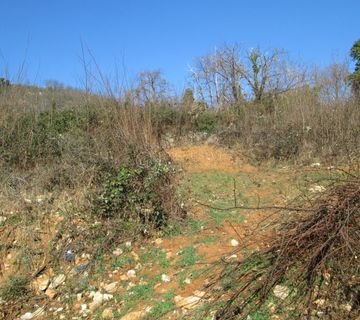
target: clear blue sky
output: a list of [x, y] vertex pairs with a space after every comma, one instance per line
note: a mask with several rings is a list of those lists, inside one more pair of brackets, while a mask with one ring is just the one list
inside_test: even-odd
[[26, 57], [26, 72], [28, 82], [43, 84], [45, 79], [55, 79], [68, 85], [80, 86], [79, 78], [82, 74], [81, 55], [81, 40], [90, 48], [99, 64], [106, 72], [110, 72], [116, 61], [121, 65], [123, 60], [131, 74], [144, 69], [160, 69], [169, 80], [179, 88], [184, 87], [187, 74], [187, 65], [192, 62], [193, 58], [204, 54], [224, 43], [238, 42], [248, 47], [260, 46], [266, 48], [280, 47], [286, 49], [295, 60], [299, 59], [308, 64], [326, 65], [335, 57], [346, 57], [354, 41], [360, 37], [360, 0], [261, 0], [255, 1], [215, 0], [97, 0], [0, 0], [0, 77], [7, 65], [11, 77], [15, 76], [18, 68]]

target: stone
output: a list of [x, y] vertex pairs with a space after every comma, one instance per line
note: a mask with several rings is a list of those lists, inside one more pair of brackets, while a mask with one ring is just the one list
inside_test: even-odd
[[271, 302], [271, 303], [268, 304], [268, 308], [270, 313], [273, 314], [276, 312], [276, 306], [275, 304]]
[[353, 307], [349, 304], [341, 304], [340, 307], [342, 310], [349, 312], [351, 312], [352, 308]]
[[323, 192], [327, 189], [326, 188], [320, 185], [316, 185], [311, 187], [310, 186], [309, 191], [313, 193]]
[[32, 315], [33, 315], [33, 318], [31, 319], [36, 319], [42, 317], [45, 313], [45, 309], [44, 307], [40, 307], [34, 311]]
[[26, 320], [33, 319], [33, 314], [30, 312], [28, 312], [26, 313], [19, 318], [22, 320]]
[[47, 288], [45, 292], [46, 295], [51, 299], [55, 299], [57, 295], [57, 291], [51, 288]]
[[112, 319], [114, 315], [113, 316], [113, 312], [111, 308], [105, 308], [102, 313], [102, 315], [101, 315], [103, 319]]
[[120, 248], [116, 248], [112, 253], [114, 254], [112, 255], [119, 256], [122, 254], [123, 254], [123, 250]]
[[158, 239], [155, 239], [154, 243], [157, 245], [159, 245], [164, 241], [160, 238], [156, 238]]
[[195, 308], [200, 301], [201, 299], [202, 298], [194, 295], [186, 297], [183, 297], [179, 295], [174, 297], [174, 301], [176, 305], [178, 308], [191, 309]]
[[185, 284], [190, 284], [191, 283], [191, 279], [190, 278], [186, 278], [184, 281]]
[[87, 310], [88, 307], [87, 304], [81, 304], [81, 311], [83, 311]]
[[131, 255], [135, 258], [133, 259], [137, 262], [140, 261], [140, 256], [139, 258], [138, 254], [133, 251], [132, 250]]
[[170, 282], [170, 277], [168, 275], [164, 274], [161, 275], [161, 280], [164, 282]]
[[113, 293], [117, 291], [116, 290], [118, 286], [118, 282], [113, 282], [104, 286], [104, 290], [109, 293]]
[[41, 291], [45, 291], [48, 287], [50, 282], [49, 276], [45, 274], [40, 276], [34, 281], [34, 283], [33, 284], [37, 290]]
[[120, 280], [123, 281], [128, 281], [129, 279], [130, 278], [126, 275], [124, 274], [120, 276]]
[[133, 311], [135, 312], [131, 312], [122, 317], [120, 320], [138, 320], [142, 318], [143, 316], [144, 318], [145, 312], [141, 311]]
[[132, 245], [131, 241], [127, 241], [126, 243], [125, 241], [125, 246], [128, 248], [130, 248]]
[[64, 260], [68, 262], [72, 262], [75, 261], [76, 256], [75, 255], [73, 251], [71, 250], [67, 250], [64, 254]]
[[289, 289], [286, 286], [276, 285], [273, 291], [275, 296], [280, 299], [284, 300], [288, 297], [289, 293]]
[[53, 279], [49, 286], [49, 288], [54, 289], [56, 289], [58, 287], [65, 281], [66, 277], [64, 274], [61, 274], [59, 275], [54, 278]]
[[136, 271], [134, 270], [130, 270], [128, 271], [127, 272], [127, 277], [130, 278], [136, 278]]
[[231, 241], [231, 246], [235, 247], [239, 246], [239, 242], [237, 240], [233, 239]]
[[322, 165], [318, 162], [314, 162], [316, 163], [313, 163], [309, 166], [314, 167], [319, 167]]
[[4, 222], [8, 219], [4, 216], [0, 216], [0, 224], [6, 223]]

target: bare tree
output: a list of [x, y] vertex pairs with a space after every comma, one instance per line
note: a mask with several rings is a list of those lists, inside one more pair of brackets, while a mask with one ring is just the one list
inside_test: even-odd
[[143, 71], [139, 73], [136, 79], [135, 83], [136, 83], [134, 91], [135, 98], [137, 103], [142, 104], [156, 103], [161, 101], [165, 99], [168, 95], [170, 86], [159, 70], [153, 71]]
[[345, 100], [350, 97], [351, 93], [351, 87], [349, 79], [350, 72], [349, 69], [349, 64], [346, 60], [341, 62], [335, 62], [331, 64], [324, 69], [323, 70], [314, 72], [315, 87], [318, 89], [320, 99], [325, 102], [338, 102], [342, 100]]
[[302, 68], [294, 66], [294, 64], [290, 63], [286, 53], [283, 50], [277, 49], [267, 52], [263, 52], [258, 48], [256, 49], [250, 49], [246, 54], [244, 58], [244, 64], [241, 70], [241, 74], [245, 82], [245, 85], [250, 89], [250, 93], [255, 101], [260, 102], [268, 95], [278, 95], [295, 88], [305, 83], [305, 72]]
[[190, 68], [191, 76], [193, 83], [195, 96], [200, 98], [201, 100], [208, 101], [211, 105], [220, 107], [227, 104], [239, 103], [246, 98], [260, 102], [268, 95], [277, 95], [292, 89], [304, 83], [305, 79], [305, 71], [295, 66], [289, 60], [285, 52], [277, 49], [269, 52], [262, 52], [259, 48], [246, 51], [241, 49], [239, 45], [235, 44], [230, 46], [226, 45], [212, 53], [197, 59], [194, 66]]

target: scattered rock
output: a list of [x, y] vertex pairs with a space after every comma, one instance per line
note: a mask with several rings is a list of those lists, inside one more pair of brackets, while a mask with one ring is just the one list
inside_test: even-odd
[[127, 241], [126, 243], [125, 241], [125, 246], [128, 248], [130, 248], [132, 245], [131, 241]]
[[229, 261], [233, 260], [237, 260], [237, 255], [236, 254], [232, 254], [232, 255], [225, 257], [225, 260]]
[[175, 303], [178, 308], [191, 309], [195, 307], [200, 302], [201, 298], [196, 296], [183, 297], [179, 295], [177, 296], [175, 296], [174, 299]]
[[26, 313], [19, 318], [22, 320], [26, 320], [33, 319], [33, 314], [30, 312], [28, 312]]
[[314, 167], [319, 167], [322, 165], [318, 162], [314, 162], [316, 163], [313, 163], [309, 166]]
[[313, 302], [318, 306], [321, 307], [325, 305], [325, 299], [318, 299]]
[[164, 274], [161, 275], [161, 280], [164, 282], [170, 282], [170, 277], [168, 275]]
[[54, 289], [56, 289], [58, 287], [65, 281], [66, 277], [64, 274], [59, 274], [61, 275], [56, 276], [52, 281], [49, 286], [49, 288]]
[[101, 315], [103, 319], [112, 319], [114, 315], [113, 316], [113, 312], [111, 308], [105, 308], [102, 313], [102, 315]]
[[99, 306], [105, 301], [108, 301], [112, 299], [113, 297], [113, 295], [109, 294], [103, 294], [99, 291], [98, 291], [93, 294], [93, 302], [89, 304], [89, 309], [92, 310], [96, 309]]
[[87, 304], [81, 304], [81, 311], [83, 311], [87, 310], [88, 307]]
[[164, 241], [160, 238], [156, 238], [158, 239], [155, 239], [154, 243], [157, 245], [159, 245]]
[[120, 280], [123, 281], [128, 281], [129, 277], [126, 275], [124, 274], [120, 276]]
[[55, 290], [51, 288], [47, 288], [45, 292], [46, 295], [51, 299], [52, 299], [56, 298], [57, 294], [57, 290], [56, 292]]
[[272, 315], [273, 314], [276, 312], [276, 308], [275, 304], [271, 302], [271, 303], [268, 304], [269, 311]]
[[5, 221], [8, 219], [4, 216], [0, 216], [0, 224], [5, 223]]
[[131, 312], [122, 317], [120, 320], [138, 320], [142, 318], [143, 316], [144, 318], [145, 312], [143, 311], [134, 311], [136, 312]]
[[136, 278], [136, 271], [134, 270], [129, 270], [127, 273], [127, 277], [130, 278]]
[[123, 254], [123, 250], [120, 248], [116, 248], [112, 253], [114, 254], [112, 255], [119, 256], [122, 254]]
[[49, 276], [45, 274], [40, 276], [33, 282], [33, 286], [34, 286], [36, 290], [43, 291], [44, 291], [48, 288], [50, 281]]
[[320, 185], [316, 185], [314, 186], [309, 188], [309, 191], [313, 193], [323, 192], [327, 189], [326, 188]]
[[340, 307], [342, 310], [349, 312], [351, 312], [352, 308], [353, 307], [349, 304], [341, 304]]
[[276, 285], [273, 291], [274, 291], [274, 295], [278, 298], [282, 299], [283, 300], [287, 298], [289, 294], [289, 290], [286, 286]]
[[118, 282], [115, 282], [108, 284], [104, 286], [104, 290], [109, 293], [113, 293], [117, 291], [116, 290], [118, 286]]
[[231, 241], [231, 246], [235, 247], [239, 246], [239, 242], [237, 240], [233, 239]]
[[139, 258], [138, 254], [133, 251], [132, 250], [131, 255], [135, 258], [133, 259], [137, 262], [140, 261], [140, 256]]
[[64, 260], [68, 262], [72, 262], [75, 261], [76, 255], [75, 257], [75, 253], [71, 250], [67, 250], [64, 254]]
[[191, 279], [190, 278], [186, 278], [184, 281], [184, 283], [189, 284], [191, 283]]
[[74, 267], [74, 271], [77, 273], [81, 273], [88, 269], [89, 265], [90, 267], [90, 262], [85, 262], [87, 263], [80, 264]]

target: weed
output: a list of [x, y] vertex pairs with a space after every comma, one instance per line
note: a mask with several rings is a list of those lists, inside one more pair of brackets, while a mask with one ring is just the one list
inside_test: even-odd
[[196, 254], [196, 250], [194, 246], [189, 246], [185, 248], [179, 253], [179, 259], [176, 263], [177, 266], [180, 267], [186, 267], [191, 266], [198, 262], [200, 259], [200, 257]]
[[29, 283], [29, 279], [27, 276], [23, 275], [10, 275], [6, 282], [4, 283], [2, 287], [0, 287], [0, 296], [1, 296], [5, 299], [15, 299], [26, 296], [29, 292], [30, 292], [28, 287]]
[[147, 319], [157, 319], [173, 310], [174, 310], [175, 306], [173, 299], [175, 295], [174, 292], [167, 292], [164, 296], [164, 300], [160, 302], [155, 305], [151, 310], [149, 314], [146, 318]]

